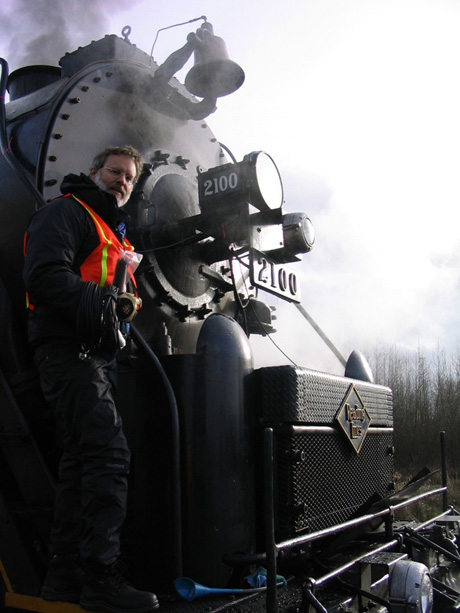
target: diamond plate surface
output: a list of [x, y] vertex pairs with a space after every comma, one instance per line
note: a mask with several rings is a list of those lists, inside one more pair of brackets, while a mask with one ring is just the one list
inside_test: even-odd
[[267, 367], [254, 371], [256, 393], [259, 416], [265, 424], [285, 423], [332, 424], [337, 413], [345, 397], [351, 382], [353, 382], [371, 418], [373, 426], [393, 427], [392, 391], [387, 387], [328, 374], [303, 368], [286, 365], [285, 366]]
[[383, 498], [389, 494], [393, 479], [392, 431], [370, 428], [358, 455], [350, 448], [350, 444], [340, 432], [331, 428], [323, 428], [324, 432], [311, 427], [282, 426], [275, 429], [276, 451], [275, 469], [277, 530], [279, 538], [291, 538], [303, 532], [323, 529], [350, 519], [354, 512], [375, 495]]

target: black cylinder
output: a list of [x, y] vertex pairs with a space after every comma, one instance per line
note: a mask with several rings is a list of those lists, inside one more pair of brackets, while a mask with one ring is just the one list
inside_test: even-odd
[[7, 88], [10, 95], [10, 100], [15, 100], [57, 81], [61, 79], [61, 70], [59, 67], [44, 65], [33, 65], [20, 68], [10, 74], [8, 79]]
[[222, 562], [223, 555], [236, 552], [255, 552], [254, 488], [254, 416], [248, 406], [248, 376], [253, 369], [253, 359], [248, 340], [240, 326], [232, 319], [224, 315], [215, 314], [208, 317], [201, 329], [197, 344], [197, 354], [187, 361], [190, 376], [183, 372], [181, 389], [181, 427], [183, 439], [183, 509], [184, 574], [205, 585], [212, 587], [228, 587], [233, 570]]

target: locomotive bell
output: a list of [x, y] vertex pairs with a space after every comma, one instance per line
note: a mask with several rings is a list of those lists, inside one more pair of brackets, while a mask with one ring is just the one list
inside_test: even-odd
[[194, 59], [195, 63], [185, 78], [185, 86], [190, 93], [203, 98], [217, 98], [233, 93], [243, 84], [245, 77], [244, 72], [240, 66], [229, 58], [226, 45], [223, 39], [214, 35], [212, 25], [206, 21], [196, 34], [192, 33], [188, 37], [188, 41], [195, 43]]

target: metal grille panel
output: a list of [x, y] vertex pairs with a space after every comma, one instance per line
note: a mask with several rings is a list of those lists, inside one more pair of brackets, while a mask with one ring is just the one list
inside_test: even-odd
[[275, 516], [277, 520], [277, 537], [283, 539], [292, 538], [303, 532], [323, 529], [350, 519], [357, 510], [375, 494], [382, 498], [389, 494], [393, 484], [392, 429], [370, 429], [358, 455], [352, 448], [349, 442], [338, 431], [329, 427], [321, 428], [296, 426], [282, 426], [275, 429], [276, 451], [276, 470], [275, 474], [276, 492]]
[[267, 367], [255, 371], [257, 394], [260, 400], [259, 415], [265, 423], [281, 423], [332, 424], [351, 383], [357, 389], [372, 420], [372, 426], [393, 427], [392, 392], [388, 387], [332, 375], [303, 368], [286, 365], [285, 366]]

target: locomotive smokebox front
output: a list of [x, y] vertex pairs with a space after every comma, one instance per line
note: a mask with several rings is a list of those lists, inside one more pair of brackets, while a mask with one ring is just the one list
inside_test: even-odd
[[1, 277], [15, 311], [23, 313], [24, 297], [22, 282], [22, 237], [33, 211], [59, 195], [61, 181], [67, 173], [88, 173], [93, 156], [105, 146], [131, 144], [143, 154], [145, 171], [130, 204], [132, 242], [145, 257], [139, 275], [139, 293], [146, 298], [144, 310], [138, 320], [138, 325], [154, 344], [166, 325], [175, 350], [184, 353], [193, 352], [203, 317], [213, 310], [221, 309], [220, 299], [214, 300], [219, 289], [212, 277], [217, 267], [208, 265], [196, 248], [181, 243], [177, 249], [165, 243], [175, 241], [166, 231], [170, 225], [199, 213], [196, 169], [216, 166], [226, 161], [220, 145], [202, 117], [215, 110], [215, 99], [198, 101], [174, 78], [169, 79], [150, 57], [127, 40], [111, 35], [60, 58], [61, 68], [44, 66], [23, 68], [12, 74], [9, 80], [11, 100], [6, 107], [6, 137], [15, 159], [19, 161], [19, 172], [13, 172], [3, 158], [0, 163], [0, 175], [3, 187], [0, 205], [0, 218], [5, 236], [0, 247]]

